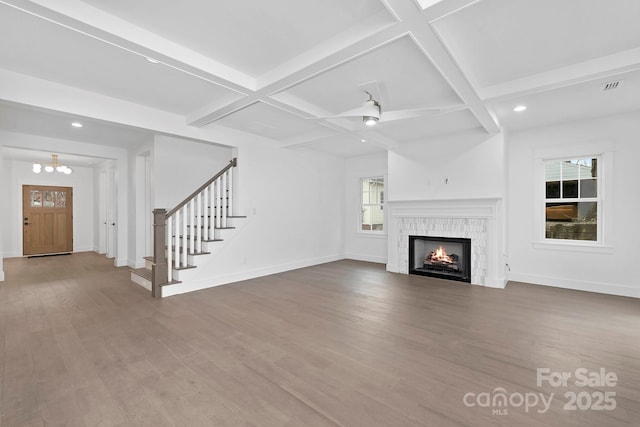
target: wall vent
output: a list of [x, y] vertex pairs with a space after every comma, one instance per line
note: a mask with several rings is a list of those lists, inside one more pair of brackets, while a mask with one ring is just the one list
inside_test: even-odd
[[617, 88], [621, 85], [623, 81], [621, 79], [620, 81], [616, 81], [604, 83], [601, 87], [603, 91], [607, 91], [612, 90]]

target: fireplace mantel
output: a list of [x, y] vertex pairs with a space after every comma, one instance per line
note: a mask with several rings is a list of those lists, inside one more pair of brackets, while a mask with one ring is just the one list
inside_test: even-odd
[[502, 197], [485, 198], [414, 200], [386, 201], [389, 214], [388, 241], [388, 271], [407, 274], [408, 244], [408, 234], [447, 237], [472, 238], [472, 284], [503, 288], [506, 284], [504, 263]]
[[415, 200], [389, 201], [386, 203], [390, 207], [392, 216], [401, 217], [423, 217], [446, 218], [491, 218], [496, 217], [496, 210], [502, 198], [471, 198], [467, 199], [449, 199]]

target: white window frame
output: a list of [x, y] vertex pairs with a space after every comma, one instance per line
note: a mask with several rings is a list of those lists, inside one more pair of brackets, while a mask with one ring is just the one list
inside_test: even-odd
[[[386, 234], [387, 225], [385, 203], [386, 205], [386, 191], [382, 203], [376, 204], [367, 204], [363, 203], [362, 196], [363, 181], [373, 179], [382, 179], [386, 189], [386, 179], [384, 175], [373, 175], [371, 176], [366, 176], [358, 178], [358, 201], [359, 211], [357, 225], [357, 232], [366, 235], [376, 236], [381, 236]], [[362, 230], [363, 218], [363, 206], [381, 206], [383, 211], [383, 230]]]
[[[613, 192], [613, 144], [609, 142], [591, 143], [553, 147], [538, 148], [534, 152], [534, 207], [533, 247], [539, 249], [566, 250], [570, 251], [604, 253], [612, 253], [613, 249], [609, 243], [613, 234], [612, 208]], [[590, 241], [546, 238], [546, 219], [545, 210], [547, 201], [553, 202], [553, 199], [546, 199], [545, 164], [550, 161], [589, 158], [598, 158], [598, 177], [597, 198], [598, 206], [597, 241]]]

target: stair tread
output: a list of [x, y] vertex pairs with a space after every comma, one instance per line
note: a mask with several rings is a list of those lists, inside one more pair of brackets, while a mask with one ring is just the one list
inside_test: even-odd
[[160, 284], [161, 288], [163, 286], [173, 285], [174, 284], [179, 284], [183, 282], [178, 280], [177, 280], [173, 280], [169, 282], [167, 282]]
[[183, 266], [185, 265], [180, 265], [179, 267], [175, 267], [173, 264], [171, 267], [172, 269], [177, 271], [191, 269], [197, 268], [197, 266], [193, 265], [189, 265]]

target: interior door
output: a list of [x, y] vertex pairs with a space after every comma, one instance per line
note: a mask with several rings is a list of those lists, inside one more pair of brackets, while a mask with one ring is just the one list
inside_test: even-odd
[[23, 185], [23, 255], [34, 255], [73, 252], [73, 221], [72, 212], [73, 200], [71, 187], [37, 186]]

